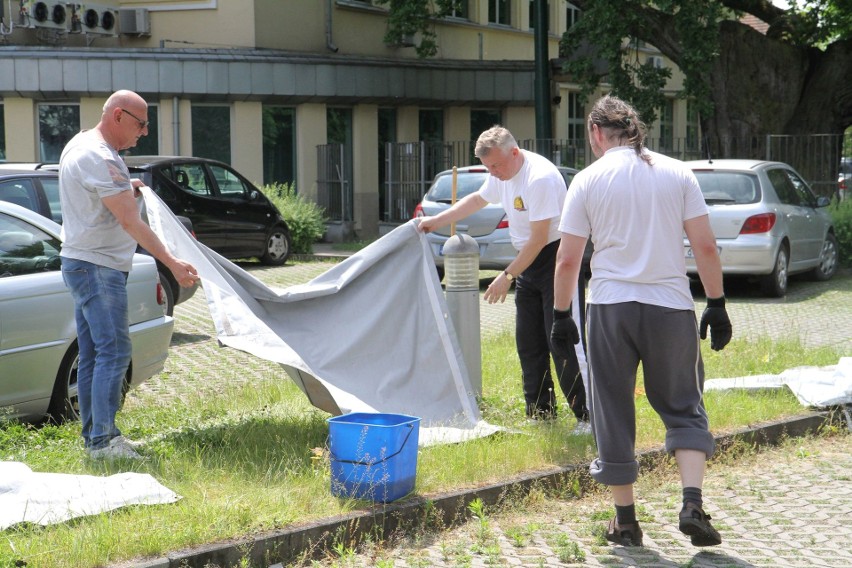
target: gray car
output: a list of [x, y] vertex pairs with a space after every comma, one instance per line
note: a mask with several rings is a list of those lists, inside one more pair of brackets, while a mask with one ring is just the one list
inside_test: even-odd
[[[20, 205], [32, 210], [61, 224], [62, 218], [59, 195], [58, 165], [38, 163], [2, 163], [0, 167], [0, 201], [6, 201]], [[174, 306], [190, 299], [198, 289], [198, 282], [190, 287], [180, 287], [170, 270], [158, 260], [157, 263], [160, 281], [163, 283], [166, 294], [166, 315], [173, 315]], [[194, 234], [192, 223], [187, 217], [177, 216], [189, 232]]]
[[[63, 281], [60, 269], [60, 225], [22, 206], [0, 201], [0, 419], [40, 420], [46, 417], [59, 421], [78, 418], [77, 383], [78, 352], [73, 300]], [[166, 360], [175, 320], [165, 314], [165, 292], [158, 279], [156, 262], [149, 255], [135, 254], [127, 284], [132, 345], [132, 360], [126, 376], [126, 388], [135, 387], [162, 370]]]
[[[751, 276], [759, 281], [764, 294], [773, 298], [786, 295], [789, 275], [808, 272], [817, 280], [828, 280], [836, 273], [839, 261], [839, 252], [831, 217], [825, 208], [831, 202], [825, 197], [816, 197], [808, 185], [792, 167], [785, 163], [753, 160], [723, 160], [685, 162], [696, 175], [709, 210], [709, 217], [719, 250], [724, 275]], [[697, 273], [693, 255], [688, 240], [684, 238], [687, 271], [691, 274]]]
[[[479, 269], [504, 270], [516, 256], [517, 252], [511, 242], [507, 217], [501, 204], [489, 204], [456, 224], [456, 231], [466, 233], [476, 240], [480, 249]], [[446, 170], [439, 173], [415, 210], [413, 217], [434, 216], [449, 208], [452, 203], [452, 170]], [[456, 196], [457, 200], [477, 191], [490, 175], [484, 165], [457, 168]], [[443, 276], [443, 247], [450, 234], [451, 227], [447, 226], [427, 234], [427, 236], [439, 274]], [[559, 166], [558, 169], [565, 179], [566, 191], [578, 169]]]

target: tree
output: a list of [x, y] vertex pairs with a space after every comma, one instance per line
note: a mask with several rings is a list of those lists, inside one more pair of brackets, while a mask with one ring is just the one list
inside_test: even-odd
[[460, 10], [462, 0], [374, 0], [379, 5], [389, 5], [388, 25], [384, 40], [388, 45], [399, 45], [405, 43], [404, 39], [420, 32], [421, 40], [415, 47], [418, 56], [423, 58], [434, 56], [437, 52], [436, 35], [434, 31], [434, 19], [449, 16], [454, 10]]
[[[571, 0], [584, 14], [578, 23], [566, 34], [561, 43], [561, 55], [569, 59], [566, 69], [590, 91], [602, 81], [608, 82], [616, 93], [635, 102], [646, 114], [659, 94], [659, 73], [640, 67], [630, 55], [631, 39], [650, 43], [675, 63], [686, 74], [683, 96], [693, 97], [701, 112], [702, 131], [712, 137], [740, 139], [767, 134], [843, 133], [852, 122], [852, 6], [851, 0], [792, 0], [790, 8], [780, 8], [768, 0], [717, 0], [695, 1], [663, 0]], [[765, 35], [740, 20], [747, 13], [769, 24]], [[593, 65], [596, 57], [606, 61], [605, 67]]]

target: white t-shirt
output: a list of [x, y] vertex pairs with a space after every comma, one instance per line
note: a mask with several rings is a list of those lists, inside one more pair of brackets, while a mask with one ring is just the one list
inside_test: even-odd
[[555, 165], [543, 156], [521, 149], [524, 159], [524, 163], [516, 175], [504, 182], [491, 175], [478, 191], [481, 197], [490, 203], [501, 203], [507, 215], [511, 240], [514, 248], [521, 250], [531, 236], [530, 222], [551, 219], [548, 243], [561, 239], [558, 224], [566, 194], [565, 180]]
[[559, 228], [563, 233], [592, 238], [594, 250], [591, 262], [592, 275], [587, 303], [609, 304], [633, 301], [678, 309], [695, 309], [686, 272], [683, 242], [683, 222], [708, 213], [699, 185], [693, 173], [679, 161], [654, 152], [646, 151], [652, 158], [651, 165], [641, 159], [632, 148], [623, 146], [610, 149], [603, 156], [574, 177], [563, 210]]
[[60, 158], [59, 176], [60, 200], [63, 215], [61, 256], [85, 261], [129, 273], [132, 266], [132, 258], [138, 244], [124, 229], [113, 214], [102, 202], [101, 198], [132, 190], [128, 168], [119, 154], [104, 141], [94, 129], [78, 133], [65, 147]]

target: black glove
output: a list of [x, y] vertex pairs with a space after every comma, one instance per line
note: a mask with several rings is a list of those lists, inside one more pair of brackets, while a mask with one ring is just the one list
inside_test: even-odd
[[702, 314], [700, 322], [700, 339], [706, 339], [708, 326], [709, 324], [711, 335], [711, 347], [713, 350], [720, 351], [730, 342], [732, 335], [732, 326], [725, 308], [725, 298], [723, 296], [719, 298], [708, 298], [706, 307]]
[[576, 324], [571, 316], [571, 310], [564, 311], [553, 309], [553, 321], [551, 333], [551, 348], [554, 355], [559, 358], [568, 360], [576, 357], [573, 345], [579, 343], [580, 339], [580, 335]]

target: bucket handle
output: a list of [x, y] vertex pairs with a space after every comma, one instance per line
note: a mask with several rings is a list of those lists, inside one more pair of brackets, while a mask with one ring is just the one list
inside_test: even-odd
[[400, 454], [404, 448], [415, 427], [411, 424], [406, 424], [409, 430], [405, 437], [405, 438], [397, 451], [376, 461], [370, 462], [355, 460], [345, 460], [336, 458], [332, 453], [331, 458], [339, 463], [344, 463], [356, 465], [371, 466], [377, 465], [393, 458]]

